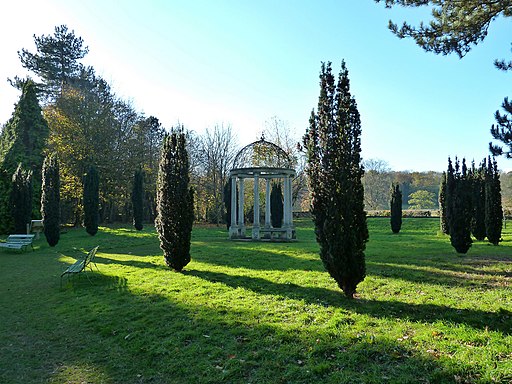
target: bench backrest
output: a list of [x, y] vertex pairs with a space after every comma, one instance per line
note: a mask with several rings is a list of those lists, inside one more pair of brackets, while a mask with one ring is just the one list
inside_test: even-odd
[[32, 243], [33, 240], [35, 235], [29, 234], [31, 235], [9, 235], [7, 239], [7, 242], [10, 243], [21, 243], [28, 244]]
[[85, 259], [85, 266], [86, 266], [93, 261], [94, 258], [99, 247], [100, 246], [97, 246], [90, 250]]

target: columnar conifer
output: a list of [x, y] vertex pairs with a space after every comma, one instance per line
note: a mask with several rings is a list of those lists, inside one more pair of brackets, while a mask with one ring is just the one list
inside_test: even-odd
[[58, 158], [54, 155], [48, 155], [44, 161], [42, 171], [42, 183], [41, 206], [41, 213], [46, 240], [51, 247], [55, 246], [58, 242], [60, 238], [60, 180]]
[[471, 185], [473, 212], [471, 232], [476, 239], [480, 241], [484, 240], [486, 236], [485, 219], [485, 168], [485, 159], [477, 169], [473, 162], [471, 170], [469, 173], [469, 181]]
[[166, 264], [171, 268], [180, 272], [190, 261], [190, 248], [191, 234], [194, 216], [193, 195], [193, 190], [190, 186], [189, 165], [189, 159], [186, 147], [186, 138], [182, 127], [171, 130], [173, 131], [164, 137], [157, 182], [157, 217], [155, 223], [160, 238], [160, 246], [163, 251]]
[[37, 88], [32, 80], [21, 81], [22, 93], [11, 118], [2, 129], [0, 135], [0, 232], [8, 232], [12, 230], [11, 204], [10, 200], [12, 176], [21, 162], [22, 168], [32, 171], [33, 201], [31, 205], [35, 214], [39, 214], [41, 179], [41, 171], [44, 157], [43, 153], [49, 133], [47, 122], [43, 117], [37, 96]]
[[440, 225], [442, 233], [447, 234], [449, 233], [447, 220], [446, 213], [446, 186], [447, 176], [446, 172], [443, 172], [442, 174], [440, 187], [439, 192], [439, 199], [440, 221]]
[[445, 198], [445, 212], [446, 228], [447, 230], [446, 234], [450, 234], [451, 222], [453, 202], [454, 195], [455, 179], [455, 171], [451, 160], [449, 156], [448, 161], [448, 166], [446, 174]]
[[99, 224], [99, 176], [95, 167], [91, 165], [88, 171], [84, 176], [83, 183], [83, 195], [84, 217], [84, 223], [87, 233], [93, 236], [97, 233]]
[[452, 245], [458, 253], [466, 254], [472, 244], [471, 233], [471, 223], [473, 215], [471, 189], [465, 159], [463, 159], [461, 168], [457, 159], [456, 162], [453, 183], [453, 187], [449, 196], [450, 212], [449, 227], [450, 239]]
[[392, 185], [391, 189], [390, 212], [390, 221], [392, 232], [396, 234], [400, 231], [402, 223], [402, 193], [400, 187], [398, 183]]
[[226, 215], [225, 216], [225, 220], [227, 229], [228, 231], [231, 225], [231, 192], [232, 194], [231, 187], [231, 180], [228, 179], [228, 180], [224, 186], [223, 191], [223, 201], [225, 208]]
[[489, 242], [497, 246], [501, 240], [501, 236], [503, 216], [501, 197], [501, 190], [499, 173], [496, 160], [489, 157], [487, 163], [485, 179], [485, 218], [486, 234]]
[[364, 172], [360, 157], [361, 145], [360, 141], [361, 129], [360, 118], [355, 100], [351, 95], [347, 68], [343, 60], [337, 85], [331, 71], [331, 63], [322, 63], [320, 78], [320, 93], [317, 112], [311, 112], [310, 125], [303, 140], [307, 153], [308, 166], [307, 170], [312, 194], [312, 203], [311, 207], [317, 241], [320, 246], [320, 256], [327, 271], [336, 281], [347, 297], [352, 298], [356, 290], [357, 284], [365, 278], [365, 246], [368, 239], [368, 232], [363, 198], [364, 193], [361, 181]]
[[139, 169], [135, 171], [134, 176], [132, 189], [132, 193], [131, 197], [133, 210], [133, 224], [135, 229], [139, 231], [143, 229], [143, 218], [144, 214], [143, 210], [144, 198], [144, 175], [143, 170]]
[[272, 185], [270, 197], [271, 219], [271, 223], [272, 227], [276, 228], [280, 228], [282, 225], [284, 212], [283, 201], [283, 195], [281, 185], [275, 181]]
[[16, 233], [21, 234], [26, 233], [27, 229], [27, 224], [31, 222], [33, 189], [32, 184], [32, 171], [23, 170], [21, 162], [12, 177], [12, 185], [10, 197], [11, 201], [11, 212], [14, 222], [14, 229]]

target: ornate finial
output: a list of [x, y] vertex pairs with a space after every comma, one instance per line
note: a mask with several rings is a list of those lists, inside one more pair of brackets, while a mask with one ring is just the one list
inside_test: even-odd
[[262, 133], [260, 141], [265, 141], [265, 138], [264, 133]]

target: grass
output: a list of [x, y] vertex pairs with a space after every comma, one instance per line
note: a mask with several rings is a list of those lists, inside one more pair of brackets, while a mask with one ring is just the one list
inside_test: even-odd
[[[83, 230], [69, 230], [54, 249], [38, 239], [34, 252], [21, 253], [5, 251], [0, 252], [0, 383], [372, 383], [512, 383], [512, 230], [505, 229], [503, 243], [497, 247], [481, 242], [475, 243], [466, 256], [458, 256], [445, 236], [439, 235], [437, 219], [405, 219], [402, 232], [392, 236], [388, 219], [369, 219], [370, 239], [367, 248], [367, 278], [359, 285], [357, 299], [347, 300], [321, 265], [311, 223], [307, 221], [298, 222], [298, 241], [293, 243], [230, 242], [224, 228], [196, 227], [193, 232], [192, 260], [183, 273], [171, 272], [165, 265], [154, 229], [147, 228], [140, 232], [127, 228], [102, 228], [94, 238]], [[88, 272], [90, 277], [73, 278], [59, 287], [59, 276], [66, 266], [95, 245], [100, 246], [96, 261], [100, 271]]]

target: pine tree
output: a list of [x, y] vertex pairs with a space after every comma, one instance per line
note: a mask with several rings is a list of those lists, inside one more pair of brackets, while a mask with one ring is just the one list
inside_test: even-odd
[[84, 223], [87, 233], [93, 236], [97, 233], [99, 224], [99, 176], [95, 167], [91, 165], [88, 171], [84, 176], [83, 183], [83, 195], [84, 217]]
[[487, 166], [485, 178], [485, 224], [488, 241], [494, 245], [498, 245], [501, 240], [501, 235], [503, 218], [503, 214], [501, 198], [501, 189], [499, 173], [496, 160], [489, 157], [487, 162]]
[[485, 219], [485, 158], [478, 169], [475, 166], [473, 162], [472, 168], [469, 174], [469, 181], [471, 185], [473, 212], [471, 231], [476, 240], [482, 241], [486, 238]]
[[10, 197], [11, 203], [11, 212], [13, 219], [15, 233], [22, 234], [26, 233], [27, 229], [27, 224], [31, 223], [32, 211], [32, 199], [33, 195], [32, 180], [32, 171], [23, 170], [21, 162], [12, 177], [12, 185]]
[[450, 203], [450, 213], [449, 226], [450, 240], [452, 245], [458, 253], [466, 254], [472, 244], [471, 233], [471, 223], [473, 215], [473, 209], [471, 201], [471, 188], [466, 165], [464, 158], [462, 162], [462, 168], [460, 168], [458, 160], [456, 158], [453, 186], [450, 196], [449, 205]]
[[310, 125], [303, 139], [307, 154], [308, 166], [307, 170], [312, 194], [312, 212], [316, 237], [320, 247], [320, 256], [325, 267], [348, 298], [352, 298], [356, 290], [357, 284], [363, 280], [366, 272], [364, 250], [369, 237], [364, 206], [364, 194], [361, 179], [364, 172], [360, 158], [361, 146], [360, 141], [361, 129], [360, 118], [355, 100], [351, 95], [347, 68], [343, 60], [337, 85], [331, 71], [331, 63], [322, 63], [320, 78], [320, 93], [317, 114], [313, 111], [310, 118]]
[[194, 217], [194, 201], [193, 190], [190, 186], [189, 161], [186, 145], [186, 138], [182, 128], [173, 129], [170, 134], [165, 136], [161, 156], [157, 181], [157, 216], [155, 224], [160, 240], [160, 246], [163, 251], [166, 264], [171, 268], [180, 272], [190, 261], [190, 248], [191, 234]]
[[50, 155], [45, 158], [43, 165], [42, 176], [41, 213], [46, 240], [51, 247], [55, 246], [58, 242], [60, 238], [60, 184], [59, 165], [57, 157], [54, 155]]
[[440, 221], [440, 225], [442, 233], [447, 234], [449, 233], [447, 220], [446, 213], [446, 193], [447, 173], [443, 171], [441, 179], [441, 183], [439, 191], [439, 199]]
[[143, 229], [143, 218], [144, 214], [143, 210], [144, 198], [144, 175], [143, 170], [139, 169], [135, 171], [133, 182], [132, 195], [131, 195], [133, 210], [133, 224], [135, 229], [139, 231]]
[[283, 195], [282, 191], [281, 184], [277, 183], [273, 183], [272, 185], [270, 197], [271, 219], [271, 223], [272, 227], [277, 228], [281, 228], [283, 220], [284, 212], [283, 199]]
[[[39, 85], [44, 91], [50, 99], [55, 98], [62, 92], [63, 86], [69, 83], [72, 79], [76, 79], [84, 66], [78, 62], [88, 54], [88, 47], [84, 46], [83, 38], [75, 36], [74, 31], [68, 31], [67, 25], [55, 26], [54, 35], [43, 35], [38, 37], [34, 35], [34, 41], [37, 52], [33, 54], [24, 48], [18, 53], [22, 66], [28, 70], [34, 73], [44, 81]], [[19, 78], [14, 80], [19, 83]]]
[[398, 183], [392, 185], [391, 191], [390, 210], [390, 221], [392, 232], [396, 234], [400, 231], [402, 223], [402, 193], [400, 187]]

